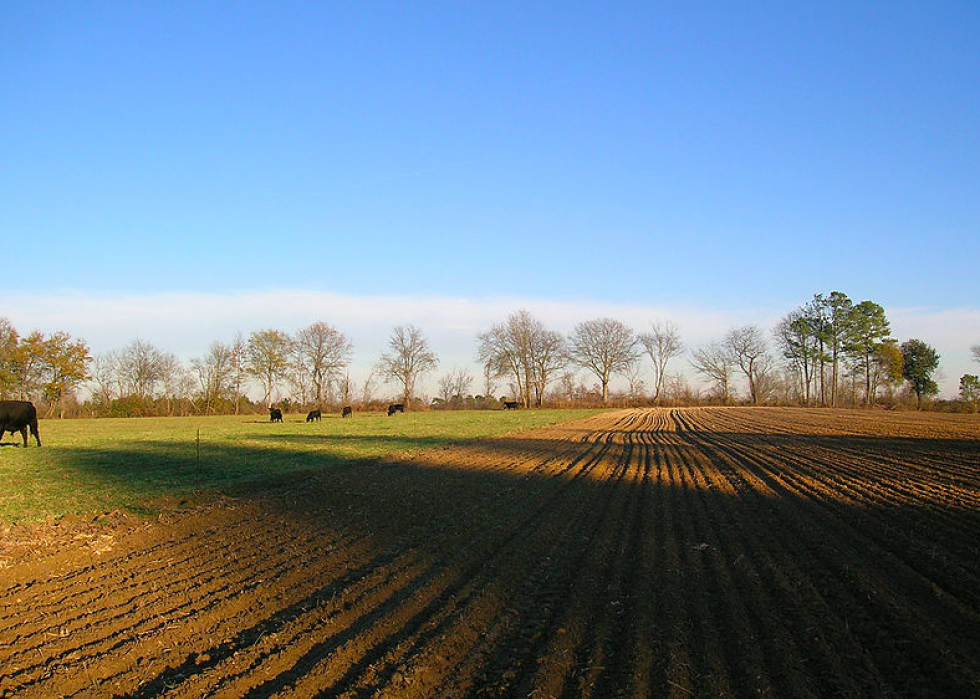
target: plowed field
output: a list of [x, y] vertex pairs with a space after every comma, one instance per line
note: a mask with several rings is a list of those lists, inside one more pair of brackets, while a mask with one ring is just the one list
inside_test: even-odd
[[261, 491], [215, 501], [212, 506], [97, 537], [65, 537], [0, 569], [0, 695], [24, 697], [596, 697], [980, 697], [980, 422], [974, 417], [780, 409], [706, 408], [611, 413], [518, 435], [420, 453], [407, 460], [345, 466], [279, 480]]

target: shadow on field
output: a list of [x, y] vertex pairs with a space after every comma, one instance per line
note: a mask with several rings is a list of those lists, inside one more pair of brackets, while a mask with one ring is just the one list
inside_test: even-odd
[[[489, 605], [488, 647], [474, 646], [465, 659], [480, 658], [471, 683], [495, 696], [527, 696], [548, 660], [568, 673], [565, 696], [587, 686], [592, 696], [616, 696], [644, 680], [647, 696], [820, 696], [843, 695], [969, 696], [980, 680], [980, 641], [980, 564], [975, 556], [980, 480], [976, 440], [735, 433], [600, 431], [557, 427], [547, 439], [530, 434], [451, 445], [439, 438], [321, 435], [250, 435], [244, 444], [200, 444], [149, 442], [65, 453], [66, 467], [152, 495], [171, 489], [215, 488], [245, 501], [241, 529], [232, 535], [236, 560], [258, 560], [289, 548], [290, 557], [307, 560], [307, 586], [296, 600], [266, 609], [231, 638], [217, 639], [149, 678], [133, 696], [155, 696], [216, 668], [240, 653], [260, 653], [262, 640], [288, 633], [312, 611], [352, 595], [347, 625], [310, 632], [300, 652], [283, 646], [281, 668], [251, 685], [246, 696], [257, 699], [288, 691], [340, 651], [360, 647], [356, 662], [335, 672], [321, 696], [389, 690], [405, 668], [457, 632], [455, 624]], [[364, 557], [333, 565], [326, 531], [366, 543]], [[400, 448], [446, 447], [378, 460], [346, 456], [383, 438]], [[377, 573], [379, 594], [357, 597], [352, 592]], [[266, 524], [272, 514], [290, 525], [277, 532]]]
[[[410, 484], [425, 490], [445, 478], [465, 481], [483, 477], [483, 471], [467, 468], [472, 457], [481, 457], [491, 465], [507, 464], [528, 454], [582, 451], [595, 439], [622, 448], [646, 449], [646, 459], [655, 461], [668, 451], [688, 461], [708, 457], [716, 461], [733, 460], [751, 472], [780, 475], [815, 468], [831, 481], [843, 473], [874, 490], [894, 484], [906, 488], [920, 482], [925, 486], [920, 504], [954, 508], [958, 503], [945, 498], [942, 487], [953, 486], [980, 491], [980, 440], [712, 432], [644, 433], [626, 430], [604, 430], [596, 437], [583, 438], [580, 429], [553, 427], [548, 430], [555, 438], [539, 439], [529, 434], [453, 444], [444, 437], [374, 434], [362, 435], [317, 434], [249, 434], [237, 444], [184, 441], [180, 442], [143, 440], [136, 443], [117, 443], [101, 448], [72, 449], [58, 446], [59, 460], [66, 471], [75, 471], [87, 480], [111, 486], [121, 484], [137, 496], [179, 495], [188, 490], [213, 489], [247, 497], [253, 494], [266, 496], [278, 487], [290, 488], [299, 483], [325, 482], [359, 473], [355, 484], [368, 490], [379, 474], [390, 474], [395, 468], [408, 469]], [[425, 451], [452, 449], [452, 456], [430, 464]], [[854, 473], [853, 461], [883, 464], [879, 470]], [[525, 478], [530, 476], [517, 468], [508, 475], [498, 471], [495, 476], [506, 483], [510, 477]], [[384, 458], [362, 456], [381, 446], [392, 455]], [[900, 470], [887, 465], [896, 460], [904, 465]], [[833, 500], [837, 495], [829, 490], [822, 494]], [[3, 443], [2, 447], [19, 447], [17, 443]], [[663, 435], [672, 435], [665, 446]]]

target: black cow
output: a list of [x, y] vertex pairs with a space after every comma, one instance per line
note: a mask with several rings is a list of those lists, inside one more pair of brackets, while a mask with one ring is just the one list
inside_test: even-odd
[[390, 404], [387, 409], [387, 416], [390, 416], [397, 412], [404, 413], [404, 404]]
[[307, 414], [306, 420], [307, 422], [320, 421], [321, 419], [321, 411], [318, 409], [311, 411]]
[[342, 418], [352, 417], [352, 410], [351, 406], [344, 406], [342, 410]]
[[269, 407], [270, 419], [271, 422], [283, 422], [283, 416], [281, 411], [279, 408], [275, 408]]
[[504, 401], [504, 408], [507, 410], [511, 410], [518, 409], [519, 403], [515, 401]]
[[42, 446], [39, 437], [37, 415], [35, 406], [29, 401], [11, 401], [0, 401], [0, 438], [1, 440], [5, 431], [20, 432], [23, 439], [23, 446], [27, 448], [28, 434], [28, 427], [35, 439], [38, 447]]

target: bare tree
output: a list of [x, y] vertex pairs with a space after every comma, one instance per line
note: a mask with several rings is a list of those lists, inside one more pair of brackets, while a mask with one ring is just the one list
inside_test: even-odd
[[176, 388], [176, 395], [179, 397], [177, 401], [177, 410], [179, 415], [184, 416], [188, 415], [196, 411], [195, 401], [193, 400], [196, 384], [195, 378], [189, 370], [185, 369], [181, 371]]
[[377, 371], [388, 381], [394, 381], [401, 384], [403, 401], [406, 409], [410, 408], [412, 398], [418, 379], [438, 366], [439, 360], [429, 347], [428, 342], [420, 330], [413, 325], [395, 327], [388, 343], [388, 350], [382, 354], [377, 363]]
[[557, 390], [561, 400], [569, 404], [573, 403], [576, 399], [577, 387], [577, 375], [570, 371], [564, 371], [559, 378]]
[[628, 383], [628, 399], [634, 404], [642, 398], [645, 387], [645, 383], [641, 377], [641, 365], [638, 357], [637, 360], [630, 363], [624, 372], [624, 375]]
[[161, 353], [160, 366], [161, 376], [160, 380], [166, 407], [167, 415], [173, 415], [174, 402], [189, 397], [180, 393], [187, 384], [186, 378], [186, 370], [177, 357], [171, 353]]
[[555, 373], [567, 364], [567, 353], [564, 339], [560, 333], [546, 329], [542, 322], [533, 317], [528, 311], [522, 309], [510, 315], [504, 323], [495, 324], [487, 331], [478, 335], [478, 356], [481, 363], [489, 369], [494, 377], [511, 377], [516, 388], [515, 397], [525, 407], [530, 407], [533, 402], [541, 406], [548, 383], [553, 380]]
[[264, 401], [267, 406], [271, 406], [277, 385], [288, 376], [292, 341], [288, 334], [271, 329], [253, 332], [250, 336], [246, 346], [246, 370], [258, 379], [264, 390]]
[[757, 326], [747, 325], [741, 327], [733, 328], [725, 335], [724, 344], [731, 357], [746, 377], [748, 383], [750, 398], [753, 404], [757, 404], [766, 398], [767, 393], [771, 388], [772, 361], [763, 332]]
[[641, 333], [638, 337], [640, 343], [652, 361], [654, 374], [654, 400], [659, 402], [661, 398], [668, 364], [670, 360], [683, 354], [685, 348], [681, 340], [678, 326], [671, 321], [651, 322], [651, 333]]
[[496, 390], [496, 376], [490, 363], [484, 363], [483, 376], [483, 392], [484, 400], [488, 401], [492, 399]]
[[233, 376], [235, 415], [240, 414], [241, 402], [247, 371], [246, 367], [247, 361], [247, 344], [245, 339], [241, 332], [238, 332], [230, 346], [231, 358], [234, 378]]
[[555, 374], [566, 366], [568, 362], [568, 350], [566, 340], [559, 332], [543, 329], [537, 333], [531, 345], [532, 382], [534, 387], [536, 406], [541, 407], [543, 403], [547, 386], [553, 379]]
[[459, 407], [465, 399], [470, 390], [473, 380], [472, 374], [462, 369], [456, 368], [442, 377], [439, 382], [439, 396], [445, 405], [450, 405], [454, 407]]
[[297, 402], [298, 405], [304, 406], [308, 405], [312, 402], [313, 390], [313, 386], [310, 375], [297, 363], [293, 362], [290, 366], [287, 372], [287, 378], [290, 388], [290, 396], [292, 400]]
[[665, 382], [665, 393], [666, 399], [674, 404], [687, 405], [693, 405], [701, 401], [700, 389], [693, 387], [684, 376], [678, 373], [674, 373], [667, 376]]
[[363, 384], [361, 391], [361, 402], [362, 406], [366, 407], [370, 405], [374, 398], [373, 393], [377, 383], [375, 372], [373, 371], [368, 375]]
[[307, 375], [311, 383], [316, 405], [320, 406], [323, 401], [325, 387], [331, 382], [339, 379], [350, 362], [353, 346], [350, 340], [341, 332], [324, 322], [317, 322], [297, 332], [294, 344], [294, 353], [297, 364], [301, 371]]
[[205, 357], [191, 359], [191, 366], [196, 375], [200, 390], [203, 406], [204, 414], [213, 414], [222, 398], [234, 391], [235, 368], [234, 359], [234, 352], [232, 347], [218, 342], [212, 342]]
[[340, 392], [341, 404], [344, 406], [349, 406], [351, 402], [351, 397], [353, 392], [354, 386], [351, 380], [349, 371], [346, 371], [343, 378], [340, 382]]
[[507, 376], [512, 378], [517, 390], [515, 396], [525, 408], [530, 407], [533, 380], [532, 349], [535, 334], [543, 330], [543, 325], [527, 311], [522, 309], [510, 315], [504, 323], [495, 324], [487, 331], [478, 335], [478, 355], [481, 362], [490, 368], [494, 376], [499, 377]]
[[974, 361], [980, 363], [980, 343], [969, 348], [973, 357]]
[[141, 411], [145, 406], [147, 402], [154, 397], [157, 386], [163, 378], [164, 356], [162, 352], [151, 344], [140, 339], [136, 339], [119, 353], [119, 371], [123, 392], [135, 397], [140, 404]]
[[103, 409], [107, 409], [117, 395], [118, 389], [118, 358], [117, 353], [111, 351], [94, 357], [91, 371], [92, 395], [95, 400]]
[[608, 386], [611, 376], [616, 373], [622, 373], [635, 360], [637, 340], [632, 330], [620, 321], [609, 318], [600, 318], [579, 323], [572, 332], [569, 338], [569, 355], [576, 364], [593, 372], [600, 381], [603, 403], [608, 402]]
[[731, 381], [735, 368], [735, 361], [727, 347], [716, 341], [695, 350], [692, 355], [691, 364], [695, 371], [712, 381], [724, 403], [729, 403], [732, 397]]

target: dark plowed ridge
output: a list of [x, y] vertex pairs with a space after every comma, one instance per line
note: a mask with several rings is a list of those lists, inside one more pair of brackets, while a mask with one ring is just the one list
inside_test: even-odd
[[47, 697], [596, 697], [980, 697], [980, 424], [978, 419], [783, 409], [709, 408], [620, 412], [467, 446], [423, 452], [406, 461], [352, 466], [295, 478], [161, 525], [119, 533], [115, 547], [99, 555], [70, 540], [0, 572], [0, 696]]

